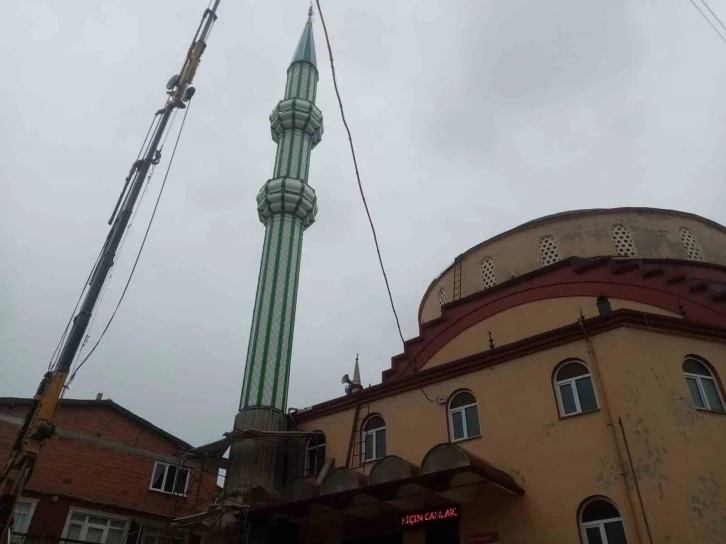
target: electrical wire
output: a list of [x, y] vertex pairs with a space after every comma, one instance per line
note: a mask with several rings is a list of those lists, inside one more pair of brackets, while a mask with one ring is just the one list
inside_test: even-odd
[[405, 343], [401, 328], [400, 321], [395, 306], [389, 282], [384, 265], [376, 231], [368, 206], [361, 181], [352, 135], [346, 119], [343, 105], [337, 82], [337, 78], [334, 65], [333, 55], [327, 28], [321, 8], [319, 0], [316, 0], [317, 9], [323, 28], [328, 51], [333, 82], [343, 124], [346, 130], [348, 137], [359, 190], [366, 213], [372, 232], [378, 259], [385, 283], [392, 310], [394, 315], [398, 332], [402, 343]]
[[724, 24], [715, 12], [714, 12], [706, 1], [707, 0], [701, 0], [701, 1], [707, 9], [716, 20], [722, 28], [726, 31], [726, 27]]
[[101, 334], [91, 350], [88, 354], [71, 374], [66, 387], [70, 386], [78, 372], [93, 354], [104, 337], [119, 309], [124, 299], [138, 264], [157, 211], [175, 156], [181, 136], [183, 132], [186, 120], [191, 104], [191, 100], [187, 104], [180, 128], [172, 152], [160, 189], [158, 196], [143, 238], [134, 263], [122, 293], [116, 306]]
[[[691, 3], [699, 12], [716, 33], [721, 40], [726, 44], [726, 39], [723, 35], [713, 23], [703, 10], [699, 7], [695, 0], [689, 0]], [[707, 8], [714, 16], [718, 20], [722, 27], [724, 26], [720, 20], [710, 8], [706, 2], [702, 0], [704, 4]]]

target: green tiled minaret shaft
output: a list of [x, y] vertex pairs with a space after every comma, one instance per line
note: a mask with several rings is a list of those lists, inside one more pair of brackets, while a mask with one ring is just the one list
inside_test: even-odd
[[320, 142], [323, 131], [322, 114], [315, 104], [318, 75], [312, 27], [312, 9], [288, 69], [284, 99], [278, 103], [270, 116], [272, 139], [278, 144], [272, 178], [264, 184], [257, 197], [259, 219], [266, 228], [252, 323], [249, 340], [240, 409], [255, 406], [271, 407], [284, 412], [287, 406], [287, 400], [303, 233], [315, 220], [317, 209], [315, 190], [307, 183], [311, 150]]

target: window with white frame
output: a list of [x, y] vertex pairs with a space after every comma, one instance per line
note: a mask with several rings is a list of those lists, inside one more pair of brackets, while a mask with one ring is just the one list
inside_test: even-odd
[[37, 502], [37, 499], [31, 499], [21, 498], [16, 502], [13, 514], [13, 526], [11, 527], [8, 542], [11, 544], [22, 544], [25, 540], [25, 535], [28, 531]]
[[141, 529], [140, 541], [139, 539], [138, 544], [186, 544], [188, 533], [185, 532], [183, 535], [173, 534], [169, 530], [168, 535], [165, 528], [161, 527], [143, 526]]
[[565, 416], [592, 411], [599, 409], [591, 375], [588, 368], [582, 361], [573, 360], [562, 363], [555, 373], [555, 388], [560, 415]]
[[557, 241], [553, 236], [549, 235], [540, 239], [539, 246], [542, 266], [546, 266], [558, 262], [560, 259], [560, 254]]
[[149, 489], [165, 493], [182, 495], [186, 495], [189, 477], [189, 471], [176, 465], [156, 461]]
[[490, 257], [486, 257], [481, 261], [480, 266], [482, 288], [488, 288], [493, 286], [497, 284], [497, 280], [494, 265], [493, 259]]
[[326, 445], [326, 441], [325, 436], [322, 432], [316, 431], [316, 434], [308, 439], [306, 446], [305, 457], [305, 464], [304, 468], [305, 476], [317, 475], [321, 470], [325, 461]]
[[686, 250], [689, 259], [703, 261], [704, 257], [703, 253], [699, 244], [695, 237], [690, 230], [682, 226], [679, 230], [680, 237], [683, 245]]
[[619, 512], [615, 505], [607, 500], [599, 498], [595, 498], [585, 502], [580, 515], [580, 527], [584, 544], [627, 544], [627, 540], [624, 525]]
[[80, 541], [98, 544], [123, 544], [129, 527], [129, 520], [113, 516], [109, 516], [105, 513], [93, 512], [71, 509], [63, 535], [64, 539]]
[[480, 436], [481, 432], [476, 399], [472, 393], [468, 391], [462, 391], [455, 394], [451, 399], [449, 405], [449, 418], [450, 438], [452, 442]]
[[692, 397], [694, 405], [698, 409], [722, 413], [726, 413], [724, 401], [716, 375], [711, 370], [708, 365], [694, 357], [687, 357], [683, 363], [683, 369], [686, 381]]
[[621, 224], [616, 224], [611, 227], [611, 235], [617, 256], [636, 256], [636, 249], [630, 232], [628, 228]]
[[386, 427], [384, 419], [380, 415], [375, 415], [368, 418], [363, 425], [362, 434], [362, 460], [365, 462], [379, 459], [386, 456]]
[[439, 302], [440, 306], [442, 306], [447, 303], [447, 299], [446, 290], [442, 287], [439, 291]]

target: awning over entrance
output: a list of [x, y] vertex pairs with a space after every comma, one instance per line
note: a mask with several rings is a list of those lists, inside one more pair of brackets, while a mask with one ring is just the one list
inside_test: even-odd
[[494, 486], [514, 495], [522, 495], [524, 491], [509, 474], [496, 468], [454, 444], [445, 443], [434, 447], [425, 455], [420, 468], [397, 456], [389, 456], [378, 461], [367, 476], [357, 471], [343, 467], [331, 471], [319, 487], [305, 480], [295, 480], [289, 483], [282, 492], [280, 504], [251, 510], [250, 515], [272, 515], [286, 520], [300, 523], [308, 520], [335, 521], [345, 518], [361, 519], [375, 517], [385, 513], [399, 513], [423, 509], [470, 502], [483, 486]]

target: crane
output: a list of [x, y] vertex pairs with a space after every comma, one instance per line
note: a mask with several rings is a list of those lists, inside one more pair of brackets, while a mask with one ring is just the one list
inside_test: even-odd
[[13, 523], [13, 511], [16, 503], [31, 476], [42, 445], [55, 433], [54, 419], [72, 365], [87, 331], [91, 317], [113, 265], [116, 253], [131, 219], [135, 206], [152, 166], [158, 163], [161, 156], [162, 139], [176, 110], [185, 108], [196, 91], [192, 84], [214, 23], [217, 19], [217, 10], [221, 0], [212, 0], [203, 15], [179, 73], [173, 76], [166, 85], [167, 98], [163, 107], [155, 113], [148, 136], [137, 159], [133, 163], [109, 222], [111, 227], [93, 271], [85, 287], [78, 313], [74, 316], [70, 330], [62, 342], [57, 360], [50, 370], [43, 376], [5, 465], [0, 473], [0, 544], [5, 544]]

